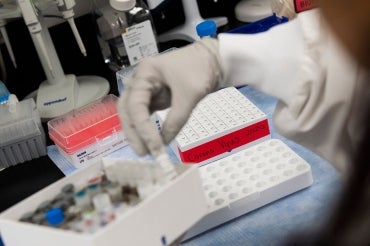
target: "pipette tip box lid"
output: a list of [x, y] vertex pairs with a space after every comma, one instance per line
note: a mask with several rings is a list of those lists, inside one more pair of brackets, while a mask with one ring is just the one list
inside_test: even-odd
[[109, 94], [84, 106], [74, 110], [66, 114], [48, 121], [48, 130], [50, 138], [64, 157], [69, 161], [77, 168], [79, 168], [118, 149], [127, 145], [127, 142], [124, 137], [119, 117], [117, 111], [116, 105], [118, 98], [114, 94]]
[[[221, 158], [229, 155], [270, 138], [270, 131], [267, 116], [254, 104], [234, 87], [228, 87], [210, 94], [198, 103], [187, 122], [176, 137], [170, 144], [171, 148], [183, 163], [194, 163], [200, 165], [204, 165]], [[156, 112], [152, 119], [160, 131], [169, 109], [160, 111]]]
[[203, 217], [207, 210], [206, 200], [201, 185], [201, 180], [197, 166], [174, 164], [178, 175], [173, 179], [148, 196], [122, 215], [117, 217], [114, 221], [92, 234], [86, 234], [19, 221], [22, 215], [28, 211], [34, 211], [39, 205], [43, 201], [52, 199], [65, 185], [70, 184], [78, 185], [81, 180], [94, 176], [102, 171], [103, 166], [109, 162], [119, 160], [121, 165], [125, 165], [125, 160], [114, 158], [102, 158], [102, 159], [66, 177], [43, 189], [0, 214], [0, 226], [1, 234], [6, 245], [17, 246], [31, 245], [44, 246], [104, 246], [108, 245], [113, 246], [126, 245], [145, 246], [149, 245], [154, 246], [170, 245], [174, 240], [178, 238]]
[[0, 105], [0, 149], [1, 147], [0, 156], [1, 163], [6, 167], [20, 163], [46, 155], [46, 149], [45, 134], [41, 124], [40, 117], [34, 101], [33, 99], [28, 99], [15, 103], [12, 113], [9, 109], [10, 106], [6, 104]]

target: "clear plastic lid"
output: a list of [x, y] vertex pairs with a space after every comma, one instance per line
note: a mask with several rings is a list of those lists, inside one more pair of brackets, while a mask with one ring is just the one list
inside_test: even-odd
[[121, 130], [121, 126], [116, 107], [116, 105], [118, 98], [114, 95], [110, 94], [87, 105], [72, 111], [64, 115], [51, 120], [47, 123], [50, 138], [56, 144], [68, 153], [74, 152], [84, 147], [94, 143], [111, 135], [116, 132]]

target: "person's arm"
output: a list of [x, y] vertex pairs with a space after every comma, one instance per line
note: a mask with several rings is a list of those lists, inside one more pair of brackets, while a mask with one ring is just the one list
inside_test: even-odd
[[349, 119], [358, 73], [356, 66], [335, 40], [321, 19], [318, 10], [311, 10], [298, 15], [296, 19], [286, 24], [278, 26], [263, 34], [238, 36], [227, 34], [219, 35], [220, 55], [224, 78], [224, 83], [230, 85], [248, 84], [270, 95], [274, 96], [279, 100], [274, 115], [274, 123], [279, 133], [307, 147], [328, 160], [340, 170], [345, 170], [348, 159], [352, 153], [353, 135], [350, 131]]
[[[204, 39], [177, 50], [143, 60], [139, 65], [119, 101], [118, 106], [126, 136], [136, 152], [142, 155], [150, 153], [155, 155], [176, 136], [186, 122], [192, 110], [203, 97], [221, 87], [245, 84], [251, 85], [279, 99], [274, 116], [274, 123], [281, 134], [307, 147], [332, 162], [338, 169], [343, 170], [353, 147], [348, 118], [351, 108], [357, 74], [355, 66], [334, 40], [321, 21], [316, 9], [299, 14], [295, 20], [275, 27], [266, 32], [252, 35], [236, 34], [219, 34], [219, 40]], [[160, 135], [150, 121], [150, 114], [154, 111], [171, 106], [169, 115], [164, 124]]]

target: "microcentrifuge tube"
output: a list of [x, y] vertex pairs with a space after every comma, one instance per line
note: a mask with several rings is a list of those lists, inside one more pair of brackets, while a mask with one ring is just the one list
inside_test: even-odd
[[81, 190], [76, 193], [75, 194], [74, 198], [75, 202], [75, 204], [81, 208], [83, 210], [88, 210], [91, 206], [91, 202], [90, 198], [85, 189]]

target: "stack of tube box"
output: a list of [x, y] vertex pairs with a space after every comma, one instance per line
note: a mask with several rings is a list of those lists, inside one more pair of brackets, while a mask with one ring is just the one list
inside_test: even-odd
[[127, 142], [124, 137], [121, 126], [120, 120], [117, 112], [116, 105], [118, 98], [114, 94], [109, 94], [84, 106], [74, 110], [66, 114], [48, 121], [48, 131], [50, 138], [55, 144], [61, 154], [72, 164], [78, 169], [100, 159], [104, 156], [109, 154], [122, 147], [126, 146]]
[[10, 106], [6, 104], [0, 105], [0, 161], [0, 165], [4, 168], [46, 155], [46, 147], [45, 134], [41, 124], [40, 117], [34, 101], [33, 99], [26, 99]]

